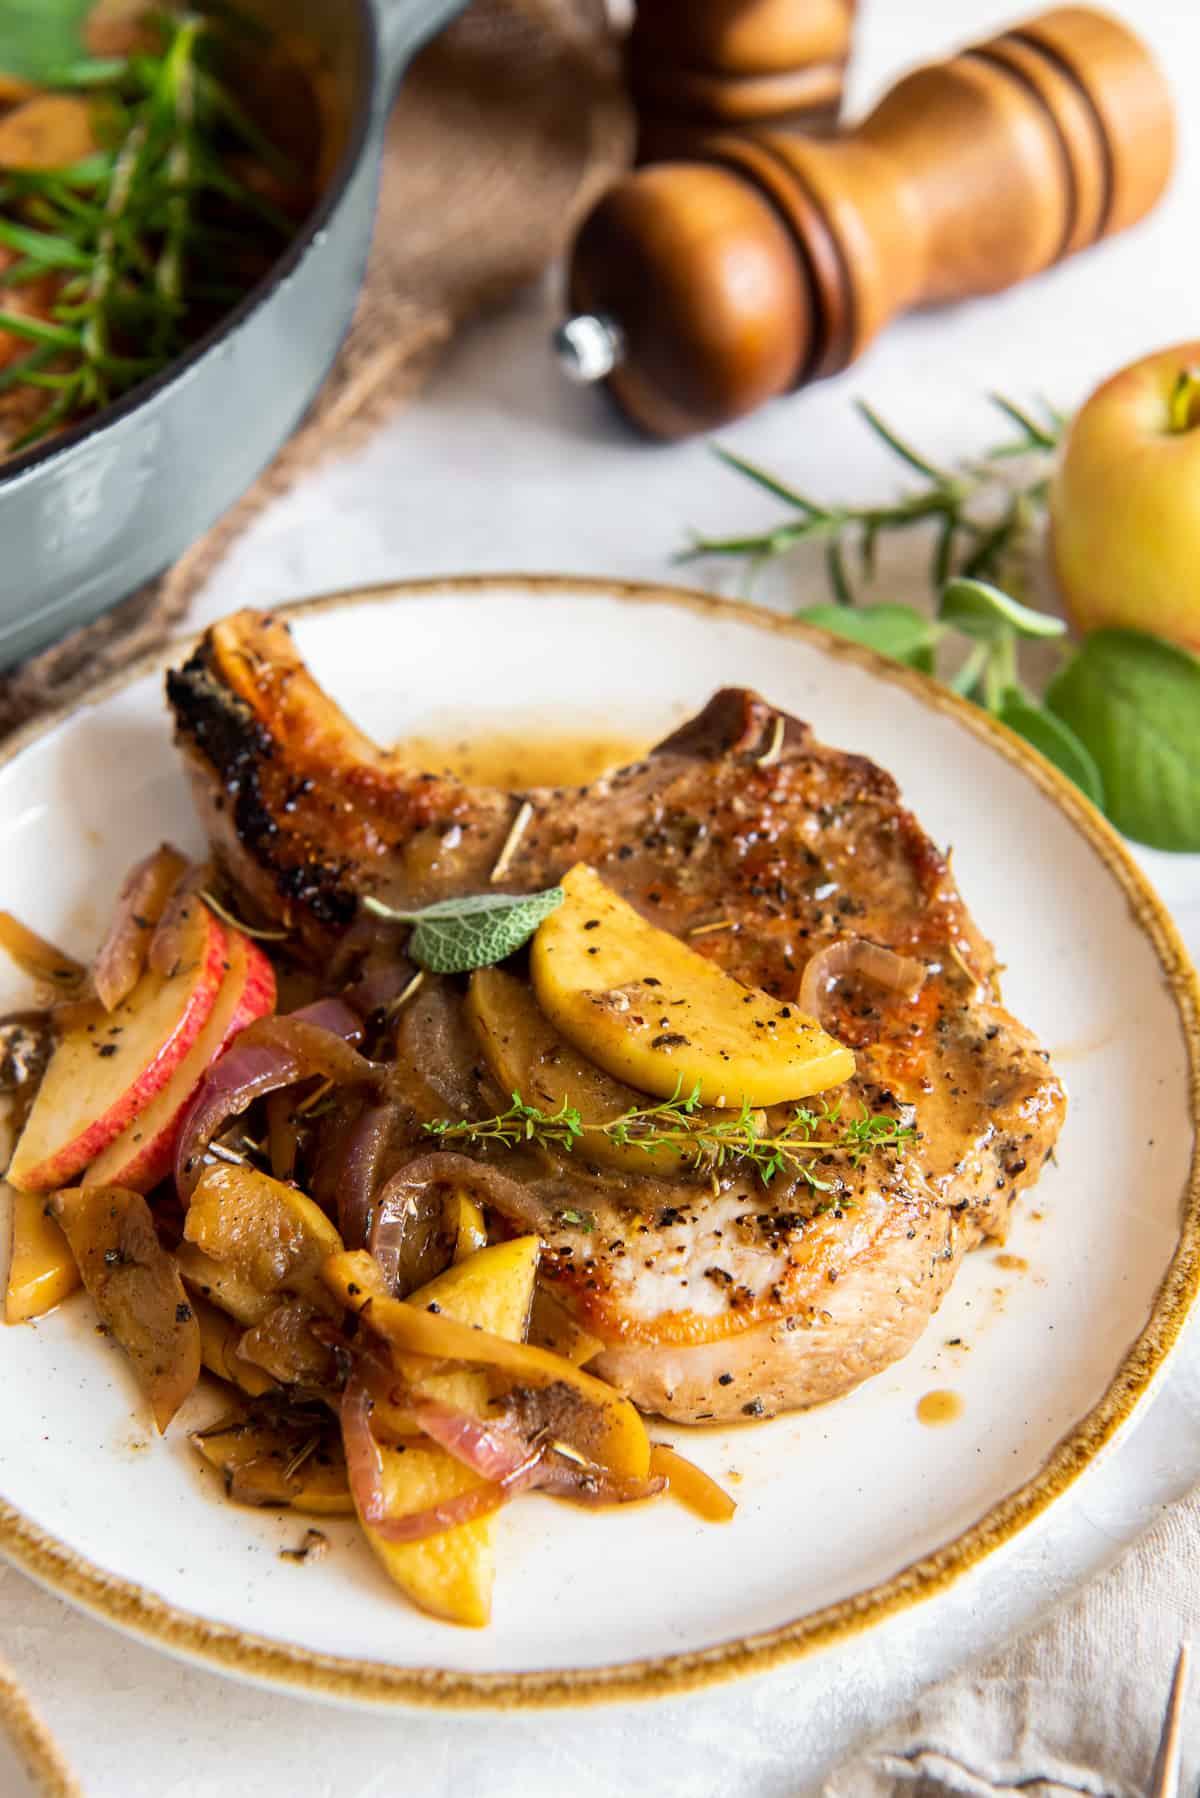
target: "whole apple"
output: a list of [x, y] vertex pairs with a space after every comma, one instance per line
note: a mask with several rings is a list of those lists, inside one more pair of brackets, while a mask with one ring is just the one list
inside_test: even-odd
[[1070, 424], [1050, 493], [1051, 547], [1055, 579], [1072, 620], [1082, 633], [1113, 626], [1140, 630], [1200, 651], [1200, 341], [1190, 341], [1154, 354], [1116, 373], [1093, 393]]

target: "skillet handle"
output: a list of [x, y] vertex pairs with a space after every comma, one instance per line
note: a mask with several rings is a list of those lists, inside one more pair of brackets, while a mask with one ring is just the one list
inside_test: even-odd
[[382, 78], [381, 90], [384, 103], [389, 106], [400, 78], [413, 55], [451, 18], [463, 9], [465, 0], [373, 0], [379, 37]]

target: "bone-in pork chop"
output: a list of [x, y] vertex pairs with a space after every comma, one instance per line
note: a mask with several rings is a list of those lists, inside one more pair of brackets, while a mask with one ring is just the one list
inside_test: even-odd
[[[213, 849], [248, 906], [288, 927], [318, 968], [365, 938], [361, 896], [375, 894], [400, 909], [485, 889], [505, 845], [512, 851], [496, 891], [537, 891], [582, 861], [654, 923], [680, 936], [740, 980], [794, 1003], [805, 974], [826, 1028], [856, 1052], [857, 1074], [839, 1093], [844, 1116], [885, 1113], [917, 1127], [916, 1142], [856, 1159], [840, 1150], [819, 1157], [819, 1187], [785, 1171], [764, 1186], [756, 1169], [733, 1160], [719, 1170], [631, 1171], [512, 1149], [474, 1161], [433, 1153], [418, 1120], [397, 1154], [421, 1159], [420, 1178], [478, 1181], [508, 1224], [542, 1233], [544, 1280], [603, 1348], [593, 1366], [645, 1408], [685, 1422], [766, 1414], [835, 1397], [908, 1351], [942, 1298], [965, 1251], [984, 1238], [1003, 1239], [1013, 1200], [1036, 1179], [1062, 1125], [1064, 1094], [1035, 1038], [1000, 1005], [992, 950], [971, 921], [944, 858], [901, 803], [894, 780], [867, 759], [820, 744], [808, 728], [746, 690], [727, 689], [643, 760], [580, 789], [539, 789], [515, 796], [406, 766], [359, 733], [313, 681], [281, 621], [244, 612], [211, 629], [185, 667], [167, 678], [178, 735]], [[462, 982], [441, 981], [424, 995], [441, 1053], [459, 1042], [458, 1104], [484, 1118], [508, 1101], [485, 1070], [463, 1015]], [[862, 944], [878, 945], [925, 969], [916, 995], [882, 982]], [[420, 1059], [422, 1008], [415, 1009], [402, 1033]], [[515, 848], [508, 839], [524, 803], [533, 810]]]

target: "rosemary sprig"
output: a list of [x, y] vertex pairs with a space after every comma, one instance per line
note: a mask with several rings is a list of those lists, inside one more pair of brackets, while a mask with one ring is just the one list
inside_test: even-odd
[[211, 67], [218, 28], [213, 20], [184, 9], [153, 15], [161, 43], [156, 52], [61, 66], [46, 85], [54, 91], [89, 95], [103, 140], [96, 152], [68, 168], [6, 171], [0, 179], [0, 245], [15, 255], [0, 279], [5, 294], [49, 278], [54, 301], [34, 316], [0, 302], [0, 331], [32, 343], [35, 351], [5, 369], [4, 387], [42, 389], [51, 401], [15, 441], [0, 444], [0, 454], [28, 449], [59, 427], [109, 403], [178, 355], [211, 314], [212, 305], [233, 303], [246, 290], [249, 270], [262, 260], [264, 230], [272, 247], [294, 228], [284, 213], [232, 173], [226, 151], [242, 150], [282, 177], [296, 172], [225, 88]]
[[615, 1145], [640, 1149], [649, 1155], [663, 1149], [676, 1155], [684, 1167], [716, 1173], [733, 1160], [753, 1165], [765, 1187], [785, 1171], [802, 1179], [817, 1192], [832, 1192], [836, 1186], [816, 1173], [816, 1158], [840, 1152], [856, 1167], [874, 1150], [901, 1149], [916, 1139], [918, 1131], [887, 1114], [863, 1112], [861, 1116], [843, 1118], [841, 1098], [816, 1110], [797, 1105], [784, 1128], [767, 1133], [760, 1130], [760, 1114], [744, 1100], [739, 1111], [726, 1118], [695, 1117], [701, 1102], [698, 1084], [686, 1097], [678, 1087], [672, 1099], [628, 1111], [602, 1124], [583, 1123], [579, 1110], [565, 1101], [554, 1114], [525, 1102], [515, 1090], [508, 1110], [485, 1120], [440, 1120], [425, 1124], [424, 1129], [443, 1143], [457, 1142], [469, 1147], [537, 1145], [555, 1147], [569, 1153], [589, 1136], [602, 1135]]
[[[1020, 590], [1023, 555], [1030, 531], [1047, 494], [1047, 458], [1055, 449], [1065, 421], [1053, 408], [1044, 405], [1042, 418], [995, 393], [989, 398], [1017, 433], [985, 451], [980, 459], [951, 469], [936, 464], [903, 438], [864, 402], [857, 402], [862, 418], [890, 452], [921, 478], [921, 483], [889, 504], [861, 506], [821, 502], [746, 459], [718, 446], [715, 452], [724, 463], [785, 504], [797, 515], [762, 533], [735, 537], [697, 536], [677, 560], [687, 561], [707, 556], [748, 558], [754, 568], [807, 542], [824, 543], [829, 582], [837, 604], [855, 603], [848, 558], [854, 552], [864, 581], [874, 575], [876, 543], [883, 534], [934, 525], [929, 579], [936, 592], [954, 575], [999, 582]], [[1013, 478], [1007, 466], [1015, 459], [1033, 461], [1033, 473]]]

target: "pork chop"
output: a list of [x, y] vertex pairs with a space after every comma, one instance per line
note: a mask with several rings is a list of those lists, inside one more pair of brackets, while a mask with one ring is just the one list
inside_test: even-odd
[[[746, 690], [727, 689], [646, 757], [583, 788], [497, 792], [403, 765], [360, 733], [316, 685], [277, 618], [243, 612], [214, 627], [167, 685], [178, 737], [213, 849], [247, 905], [290, 930], [314, 964], [327, 969], [374, 930], [359, 901], [369, 893], [407, 911], [438, 898], [482, 891], [507, 848], [500, 891], [537, 891], [583, 860], [644, 914], [744, 981], [793, 1002], [808, 963], [843, 941], [877, 943], [925, 967], [921, 991], [909, 998], [851, 971], [828, 982], [821, 1022], [856, 1052], [857, 1074], [839, 1093], [845, 1115], [889, 1113], [919, 1131], [909, 1148], [822, 1154], [819, 1186], [782, 1172], [766, 1186], [751, 1165], [644, 1175], [588, 1165], [586, 1159], [509, 1150], [477, 1159], [432, 1155], [418, 1115], [402, 1148], [431, 1180], [476, 1180], [511, 1227], [537, 1229], [545, 1244], [541, 1275], [576, 1319], [604, 1345], [593, 1366], [644, 1408], [682, 1422], [764, 1415], [833, 1398], [907, 1352], [940, 1302], [965, 1251], [983, 1239], [1004, 1240], [1010, 1208], [1050, 1155], [1064, 1114], [1065, 1094], [1034, 1037], [1000, 1005], [994, 954], [967, 914], [945, 859], [901, 803], [894, 780], [867, 759], [819, 744], [807, 727]], [[503, 1102], [464, 1035], [455, 1113], [487, 1117]], [[424, 997], [456, 1018], [440, 1045], [462, 1034], [460, 982], [444, 981]], [[422, 1057], [421, 1007], [405, 1023], [414, 1061]], [[523, 805], [532, 808], [518, 841], [509, 841]]]

